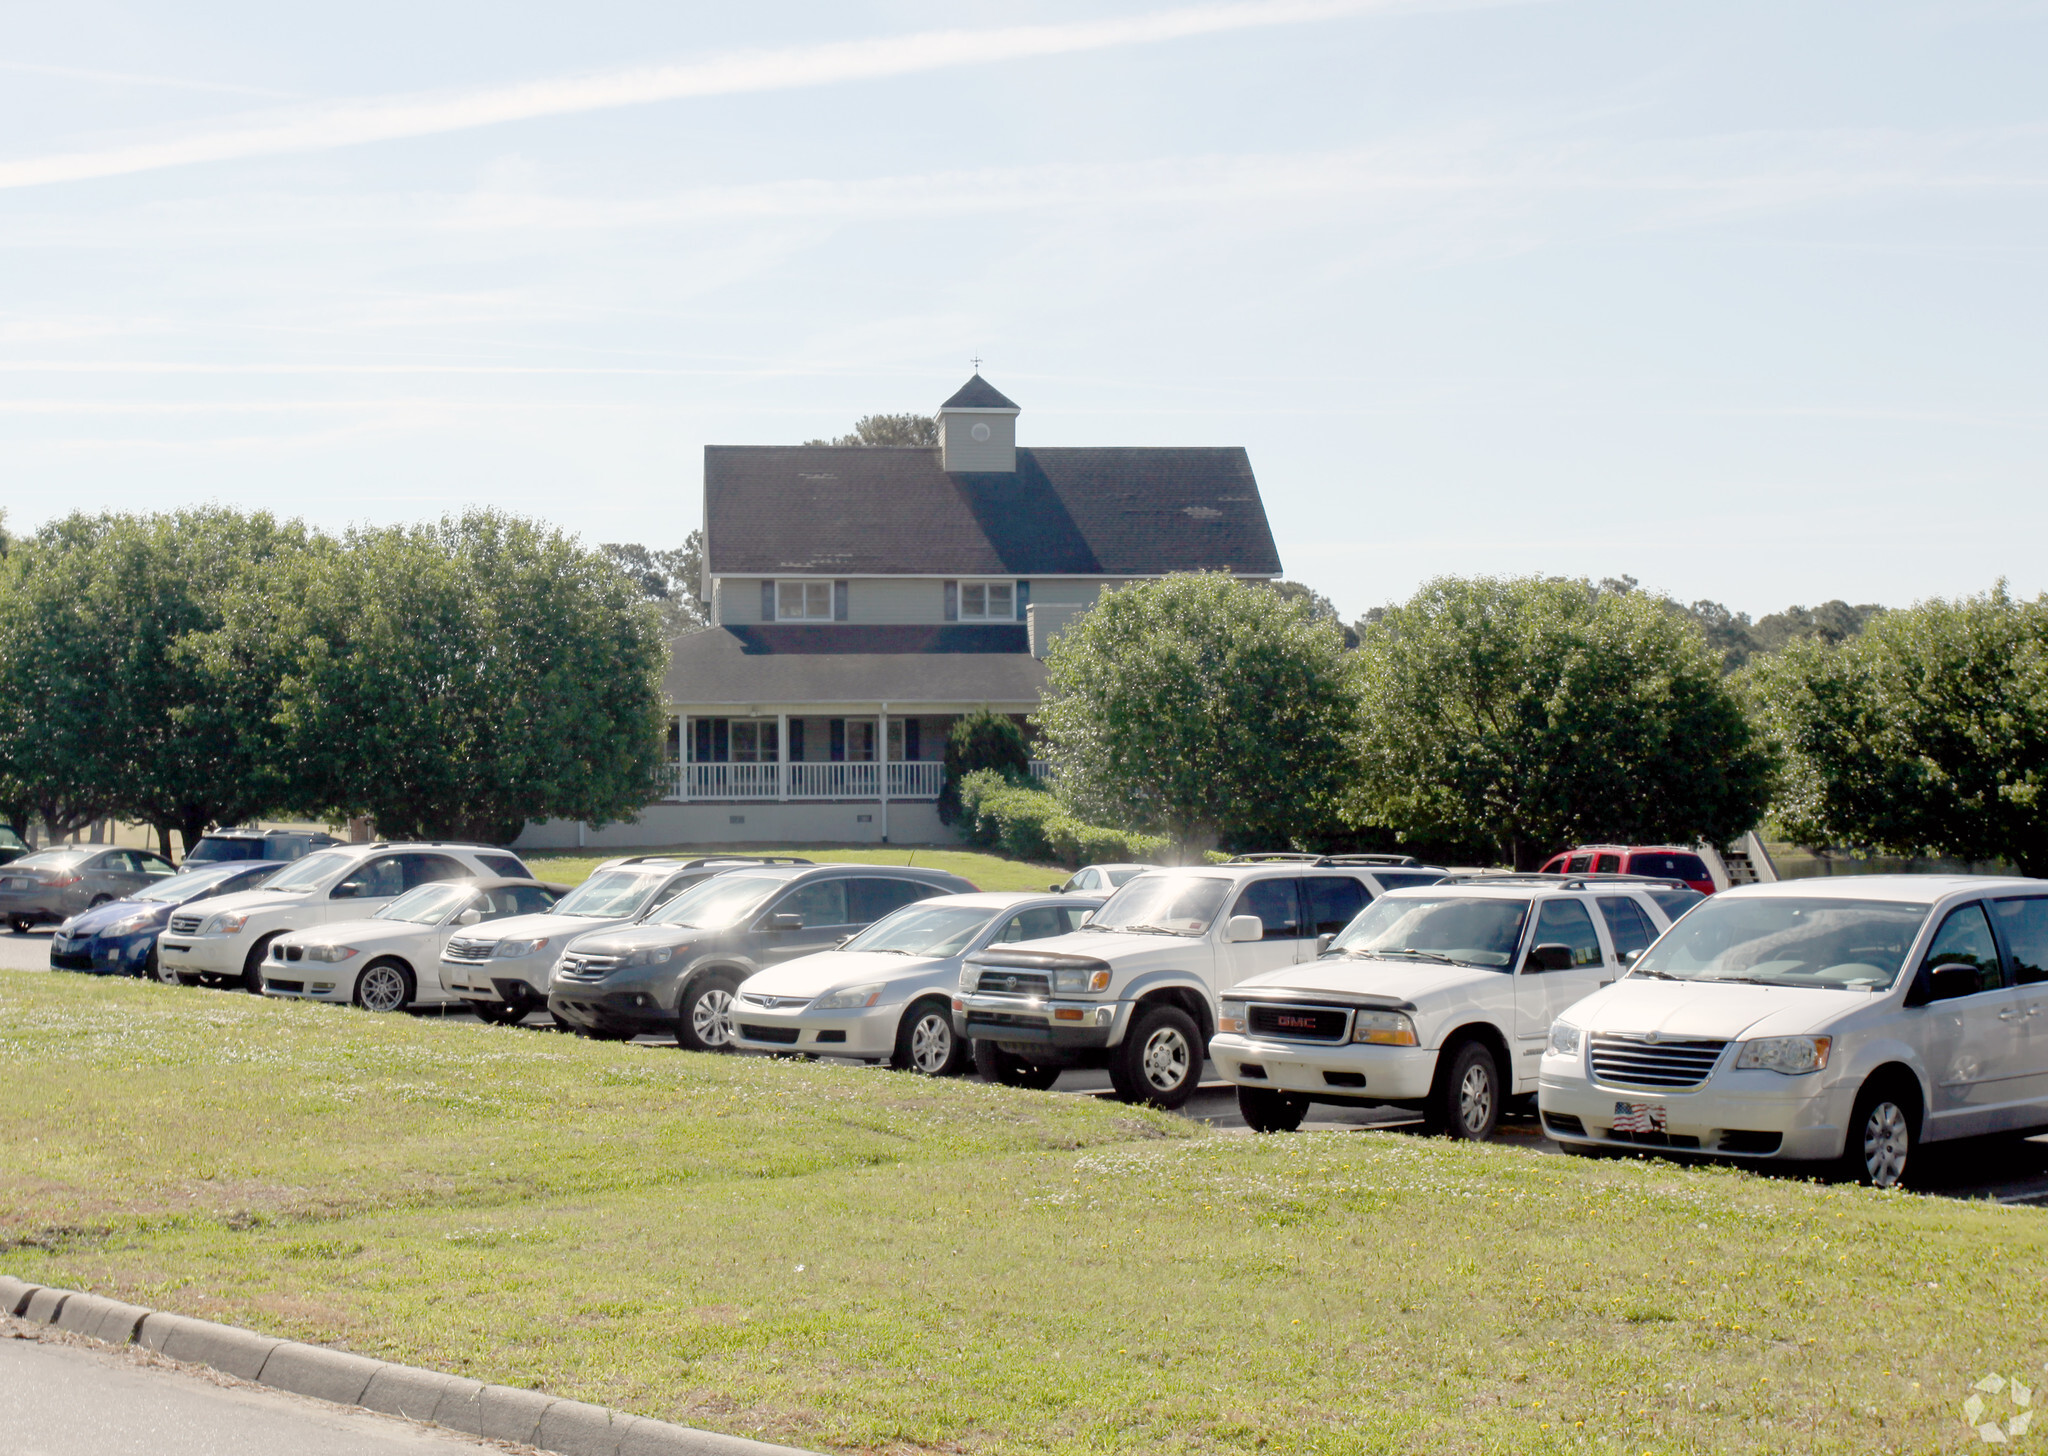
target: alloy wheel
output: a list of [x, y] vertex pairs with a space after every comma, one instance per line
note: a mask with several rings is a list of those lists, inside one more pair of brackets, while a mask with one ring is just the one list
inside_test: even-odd
[[1170, 1092], [1179, 1087], [1190, 1074], [1191, 1052], [1188, 1042], [1177, 1027], [1163, 1026], [1154, 1031], [1146, 1041], [1141, 1058], [1143, 1074], [1151, 1087], [1160, 1092]]
[[1491, 1076], [1485, 1065], [1475, 1064], [1467, 1069], [1459, 1088], [1459, 1114], [1467, 1134], [1473, 1134], [1487, 1126], [1492, 1114], [1494, 1093]]
[[1893, 1188], [1900, 1182], [1906, 1169], [1910, 1148], [1910, 1134], [1907, 1119], [1896, 1103], [1886, 1100], [1873, 1106], [1863, 1126], [1863, 1151], [1864, 1167], [1872, 1187]]
[[910, 1050], [912, 1066], [920, 1073], [936, 1076], [943, 1072], [953, 1055], [953, 1034], [949, 1018], [938, 1013], [928, 1011], [915, 1022], [911, 1031]]
[[691, 1029], [702, 1044], [708, 1047], [719, 1047], [729, 1044], [733, 1035], [732, 1013], [734, 999], [730, 991], [722, 986], [714, 986], [698, 997], [691, 1011]]
[[404, 976], [395, 966], [372, 966], [365, 971], [359, 986], [359, 995], [362, 1006], [368, 1010], [382, 1013], [396, 1011], [404, 1006], [406, 998]]

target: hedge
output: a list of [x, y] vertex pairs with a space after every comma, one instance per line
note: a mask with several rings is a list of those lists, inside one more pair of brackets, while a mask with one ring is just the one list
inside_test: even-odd
[[960, 781], [961, 828], [971, 842], [1022, 860], [1058, 863], [1072, 869], [1088, 863], [1119, 862], [1158, 862], [1168, 847], [1167, 838], [1089, 825], [1074, 818], [1049, 791], [1013, 783], [994, 770], [968, 772]]

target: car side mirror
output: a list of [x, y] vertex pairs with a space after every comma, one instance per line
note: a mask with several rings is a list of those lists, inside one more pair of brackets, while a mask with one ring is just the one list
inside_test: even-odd
[[1976, 993], [1982, 987], [1981, 973], [1977, 967], [1960, 963], [1946, 963], [1918, 973], [1906, 998], [1905, 1005], [1916, 1006], [1965, 997]]
[[793, 913], [779, 913], [769, 916], [768, 929], [772, 931], [795, 931], [803, 928], [804, 922], [801, 915]]
[[1062, 894], [1065, 893], [1064, 885], [1058, 884], [1048, 886], [1048, 893]]
[[355, 898], [360, 897], [365, 893], [367, 886], [365, 881], [351, 880], [339, 884], [332, 893], [330, 898]]
[[1620, 957], [1620, 964], [1625, 967], [1632, 967], [1643, 953], [1643, 948], [1635, 948], [1622, 953]]
[[1336, 932], [1324, 932], [1317, 935], [1317, 951], [1318, 955], [1327, 951], [1335, 938]]
[[1524, 969], [1546, 972], [1560, 971], [1571, 968], [1572, 952], [1568, 946], [1556, 943], [1547, 943], [1532, 947], [1524, 964]]
[[479, 909], [473, 907], [462, 912], [457, 918], [456, 924], [463, 926], [471, 926], [481, 923], [483, 916]]
[[1264, 939], [1264, 925], [1260, 917], [1253, 915], [1238, 915], [1230, 917], [1226, 925], [1224, 937], [1226, 942], [1235, 943], [1255, 942]]

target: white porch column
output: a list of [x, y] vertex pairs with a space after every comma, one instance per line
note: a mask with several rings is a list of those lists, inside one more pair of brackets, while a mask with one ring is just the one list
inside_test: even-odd
[[778, 802], [787, 802], [789, 795], [789, 716], [786, 712], [777, 714], [778, 730]]
[[885, 844], [889, 842], [889, 829], [888, 732], [889, 705], [884, 701], [878, 721], [878, 747], [877, 751], [880, 806], [880, 841]]
[[681, 746], [678, 791], [678, 800], [689, 803], [693, 798], [693, 790], [691, 768], [694, 752], [693, 719], [686, 714], [680, 717]]

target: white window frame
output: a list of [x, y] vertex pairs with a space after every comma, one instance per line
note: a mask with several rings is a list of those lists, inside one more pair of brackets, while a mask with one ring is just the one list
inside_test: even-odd
[[[830, 579], [779, 579], [775, 581], [775, 621], [819, 621], [830, 622], [834, 620], [834, 582]], [[798, 596], [800, 610], [794, 613], [786, 610], [786, 594], [792, 591]], [[817, 602], [822, 602], [822, 611], [811, 610]]]
[[[958, 581], [958, 618], [962, 621], [1016, 621], [1016, 584], [1014, 580], [993, 579], [963, 580]], [[1000, 589], [1006, 598], [1006, 608], [999, 613], [989, 612], [988, 595], [991, 589]], [[982, 597], [982, 610], [972, 613], [969, 608], [969, 591], [977, 592]]]

